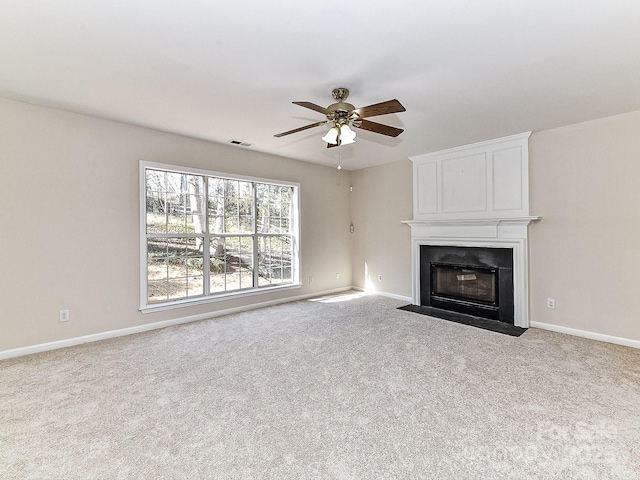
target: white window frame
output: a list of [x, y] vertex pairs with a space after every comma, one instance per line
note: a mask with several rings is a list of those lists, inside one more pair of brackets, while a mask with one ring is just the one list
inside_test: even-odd
[[[300, 229], [300, 184], [295, 182], [226, 173], [188, 167], [144, 161], [140, 161], [139, 165], [140, 243], [140, 312], [145, 313], [221, 301], [240, 297], [253, 296], [278, 291], [301, 288], [300, 275], [300, 249], [299, 245]], [[146, 169], [154, 169], [177, 173], [198, 175], [228, 179], [294, 187], [293, 204], [293, 212], [291, 220], [292, 258], [292, 283], [268, 286], [255, 286], [251, 288], [227, 292], [218, 292], [207, 295], [150, 303], [148, 302], [147, 281], [148, 276], [146, 190]], [[205, 243], [209, 242], [209, 237], [214, 237], [219, 235], [207, 232], [205, 236]], [[208, 281], [208, 271], [205, 267], [205, 281]]]

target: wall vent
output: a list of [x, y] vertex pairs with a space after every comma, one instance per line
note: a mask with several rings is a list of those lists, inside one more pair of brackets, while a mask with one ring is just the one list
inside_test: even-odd
[[230, 140], [229, 143], [235, 145], [237, 145], [245, 147], [251, 147], [253, 144], [248, 143], [236, 140]]

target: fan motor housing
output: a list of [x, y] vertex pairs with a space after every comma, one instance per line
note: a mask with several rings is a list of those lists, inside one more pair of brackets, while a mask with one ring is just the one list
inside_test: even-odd
[[331, 105], [326, 108], [331, 112], [332, 116], [339, 118], [344, 118], [348, 117], [353, 110], [355, 110], [355, 106], [348, 103], [339, 102]]

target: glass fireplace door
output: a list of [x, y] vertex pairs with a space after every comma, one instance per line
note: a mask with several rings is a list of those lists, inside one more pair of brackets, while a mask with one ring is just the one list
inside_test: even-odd
[[491, 268], [466, 267], [442, 264], [431, 264], [431, 295], [440, 296], [447, 298], [480, 303], [487, 305], [497, 305], [498, 299], [498, 281], [497, 269]]

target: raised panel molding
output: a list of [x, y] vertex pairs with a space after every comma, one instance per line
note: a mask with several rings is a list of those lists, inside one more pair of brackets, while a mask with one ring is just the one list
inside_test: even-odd
[[417, 194], [415, 210], [423, 215], [438, 214], [438, 196], [437, 173], [437, 163], [425, 163], [417, 166], [414, 175], [414, 183], [424, 185], [424, 188], [418, 189], [414, 184], [414, 190]]
[[484, 153], [467, 156], [458, 156], [442, 159], [441, 163], [442, 167], [442, 213], [450, 213], [485, 212], [487, 208], [487, 186], [486, 181], [478, 181], [486, 177], [487, 167], [487, 158]]
[[414, 170], [414, 219], [434, 220], [441, 219], [525, 217], [529, 215], [528, 156], [528, 142], [531, 132], [526, 132], [521, 134], [411, 157]]
[[527, 183], [523, 171], [522, 159], [523, 155], [521, 146], [517, 146], [493, 151], [493, 211], [528, 211], [523, 195], [527, 194]]

